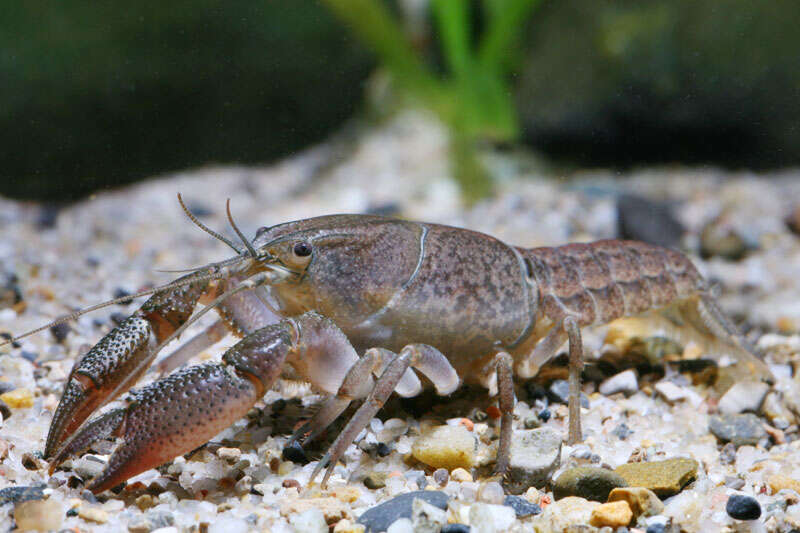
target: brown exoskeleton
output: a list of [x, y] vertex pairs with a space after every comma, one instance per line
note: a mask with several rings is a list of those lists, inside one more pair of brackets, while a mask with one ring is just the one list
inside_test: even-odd
[[[746, 373], [769, 380], [770, 373], [721, 313], [693, 264], [679, 252], [637, 242], [610, 240], [551, 248], [525, 249], [508, 245], [490, 236], [465, 229], [365, 215], [331, 215], [261, 228], [251, 244], [231, 222], [245, 246], [244, 250], [205, 227], [186, 210], [194, 222], [238, 251], [234, 258], [204, 267], [152, 292], [145, 304], [76, 362], [52, 422], [44, 452], [53, 467], [102, 437], [122, 437], [105, 470], [89, 486], [98, 493], [201, 445], [249, 411], [281, 375], [306, 381], [327, 396], [319, 411], [294, 434], [304, 442], [317, 436], [356, 399], [365, 400], [316, 467], [311, 481], [327, 463], [324, 486], [339, 458], [394, 391], [406, 396], [417, 394], [422, 385], [414, 370], [423, 373], [441, 394], [449, 394], [463, 382], [477, 383], [499, 393], [501, 424], [496, 470], [501, 475], [508, 467], [514, 397], [512, 375], [530, 379], [568, 341], [570, 370], [569, 442], [580, 442], [579, 378], [583, 360], [580, 328], [649, 312], [676, 326], [688, 328], [722, 354], [731, 355]], [[186, 367], [131, 393], [127, 405], [86, 422], [94, 411], [130, 388], [152, 363], [160, 347], [179, 335], [194, 319], [215, 308], [221, 320], [182, 346], [162, 364], [162, 371], [174, 368], [230, 331], [243, 338], [223, 355], [221, 362]], [[198, 303], [207, 307], [195, 314]]]

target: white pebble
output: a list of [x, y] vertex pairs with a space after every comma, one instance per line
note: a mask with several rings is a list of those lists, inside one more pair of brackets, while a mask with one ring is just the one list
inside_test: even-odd
[[391, 524], [385, 533], [414, 533], [414, 530], [411, 519], [407, 518], [400, 518]]
[[294, 529], [298, 533], [328, 533], [328, 527], [322, 511], [317, 508], [313, 508], [299, 514], [291, 515], [290, 522]]
[[469, 522], [472, 533], [496, 533], [508, 531], [516, 519], [515, 511], [509, 507], [484, 503], [476, 503], [471, 506], [469, 514]]

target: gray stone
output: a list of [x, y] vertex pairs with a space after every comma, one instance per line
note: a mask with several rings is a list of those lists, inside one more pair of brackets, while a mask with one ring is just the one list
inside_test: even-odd
[[74, 462], [73, 471], [84, 480], [96, 477], [104, 470], [106, 464], [103, 460], [91, 455], [86, 455]]
[[655, 384], [654, 388], [667, 402], [672, 403], [685, 399], [688, 396], [685, 390], [670, 381], [663, 380]]
[[511, 442], [509, 472], [505, 488], [512, 494], [521, 494], [532, 486], [539, 488], [545, 485], [554, 471], [558, 468], [560, 461], [562, 441], [561, 435], [550, 428], [544, 427], [531, 430], [518, 430], [513, 433]]
[[712, 416], [709, 421], [709, 429], [717, 438], [724, 442], [730, 442], [735, 446], [754, 445], [767, 436], [767, 434], [762, 422], [756, 415], [749, 413], [744, 414], [728, 414]]
[[632, 369], [630, 369], [610, 377], [601, 383], [599, 387], [599, 392], [604, 395], [608, 396], [617, 393], [634, 394], [638, 389], [638, 382], [636, 372]]
[[507, 495], [503, 501], [503, 505], [510, 507], [515, 511], [517, 518], [523, 518], [540, 514], [542, 510], [540, 506], [529, 501], [521, 497], [513, 495]]
[[719, 402], [718, 407], [721, 413], [726, 414], [736, 414], [748, 411], [751, 412], [757, 412], [761, 406], [767, 393], [769, 392], [770, 388], [768, 384], [761, 382], [748, 381], [735, 383], [722, 397]]
[[622, 477], [613, 471], [596, 467], [575, 467], [563, 471], [553, 484], [553, 493], [556, 500], [571, 496], [580, 497], [591, 501], [606, 502], [611, 491], [615, 488], [624, 487], [628, 485]]
[[365, 526], [365, 533], [375, 533], [385, 531], [397, 520], [401, 518], [407, 518], [411, 519], [413, 510], [413, 499], [418, 498], [444, 511], [447, 507], [449, 497], [444, 492], [423, 490], [411, 492], [397, 496], [381, 504], [371, 508], [360, 515], [356, 522]]
[[10, 487], [0, 490], [0, 505], [3, 505], [7, 503], [19, 503], [32, 500], [38, 500], [44, 498], [43, 491], [46, 485], [39, 485], [37, 486], [20, 486]]

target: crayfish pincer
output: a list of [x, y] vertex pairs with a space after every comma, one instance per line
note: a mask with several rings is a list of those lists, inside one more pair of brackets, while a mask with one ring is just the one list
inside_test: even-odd
[[[393, 392], [406, 396], [417, 395], [423, 387], [418, 372], [444, 396], [463, 383], [478, 383], [497, 395], [501, 417], [496, 472], [503, 475], [508, 467], [514, 402], [513, 377], [530, 378], [567, 342], [569, 355], [569, 442], [582, 440], [579, 404], [582, 353], [581, 328], [643, 313], [680, 328], [689, 328], [711, 348], [709, 355], [732, 357], [746, 374], [770, 380], [769, 370], [720, 311], [706, 283], [688, 259], [678, 252], [638, 242], [613, 240], [531, 249], [512, 246], [488, 235], [459, 228], [366, 215], [331, 215], [261, 228], [250, 242], [236, 226], [228, 208], [228, 218], [241, 243], [235, 243], [207, 228], [181, 204], [194, 223], [235, 250], [234, 257], [197, 269], [169, 284], [89, 308], [59, 320], [123, 300], [147, 295], [151, 298], [75, 363], [52, 421], [44, 452], [53, 467], [102, 438], [119, 437], [107, 468], [88, 487], [98, 493], [199, 446], [248, 412], [281, 375], [304, 380], [327, 397], [314, 415], [291, 438], [302, 445], [319, 435], [355, 400], [364, 400], [318, 464], [311, 480], [325, 467], [324, 486], [341, 456]], [[160, 349], [210, 309], [221, 318], [175, 351], [159, 367], [165, 374], [231, 332], [241, 339], [216, 362], [184, 367], [130, 394], [126, 405], [90, 420], [95, 411], [128, 390], [150, 366]]]

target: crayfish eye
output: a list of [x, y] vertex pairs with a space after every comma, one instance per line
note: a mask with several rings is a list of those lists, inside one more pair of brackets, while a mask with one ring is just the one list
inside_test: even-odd
[[312, 249], [311, 245], [305, 242], [299, 242], [294, 245], [293, 250], [294, 254], [299, 257], [307, 257], [312, 253]]

